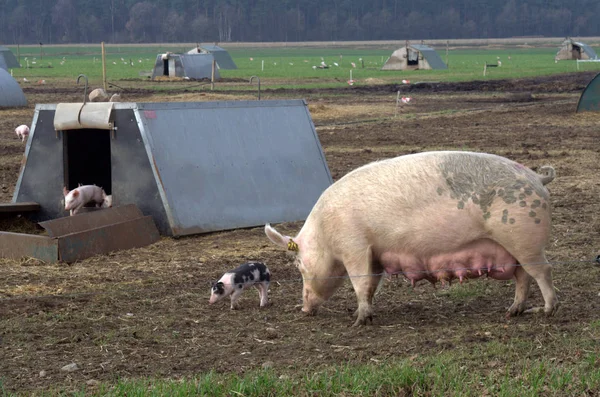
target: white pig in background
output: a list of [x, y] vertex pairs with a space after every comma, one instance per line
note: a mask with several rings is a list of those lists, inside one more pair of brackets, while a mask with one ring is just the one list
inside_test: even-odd
[[77, 214], [78, 211], [88, 203], [94, 202], [96, 207], [100, 207], [104, 202], [106, 195], [103, 189], [95, 185], [84, 185], [70, 191], [68, 191], [66, 187], [63, 188], [63, 192], [65, 199], [65, 210], [69, 210], [71, 216]]
[[30, 130], [28, 126], [26, 125], [19, 125], [15, 130], [16, 135], [23, 140], [22, 141], [22, 142], [28, 137]]
[[[402, 274], [414, 284], [423, 278], [433, 283], [484, 276], [502, 280], [516, 279], [515, 298], [506, 315], [516, 315], [524, 313], [532, 279], [537, 282], [545, 301], [544, 312], [551, 316], [559, 306], [552, 280], [551, 269], [544, 252], [549, 239], [551, 224], [550, 196], [544, 185], [554, 180], [555, 174], [553, 167], [541, 167], [542, 175], [506, 158], [484, 153], [441, 151], [407, 155], [368, 164], [349, 173], [325, 190], [313, 208], [298, 235], [294, 238], [282, 235], [267, 223], [264, 230], [271, 241], [296, 253], [296, 263], [303, 277], [303, 312], [314, 314], [319, 306], [330, 298], [348, 275], [354, 288], [358, 302], [356, 325], [364, 325], [373, 316], [372, 299], [384, 274]], [[535, 308], [527, 311], [537, 312], [542, 308]]]

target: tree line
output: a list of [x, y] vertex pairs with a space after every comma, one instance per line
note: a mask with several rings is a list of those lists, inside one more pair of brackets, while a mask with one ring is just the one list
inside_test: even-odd
[[7, 44], [30, 44], [97, 43], [103, 41], [112, 43], [266, 41], [266, 42], [376, 40], [456, 39], [463, 38], [499, 38], [521, 36], [600, 36], [600, 1], [594, 0], [445, 0], [189, 0], [0, 0], [0, 42]]

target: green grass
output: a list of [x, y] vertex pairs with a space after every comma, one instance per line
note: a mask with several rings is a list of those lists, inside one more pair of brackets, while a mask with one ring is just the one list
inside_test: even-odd
[[[94, 388], [83, 389], [77, 392], [52, 391], [52, 395], [60, 394], [78, 396], [196, 396], [400, 396], [404, 395], [453, 396], [532, 396], [596, 395], [600, 390], [600, 356], [590, 353], [578, 362], [569, 364], [523, 358], [504, 365], [495, 364], [494, 357], [482, 358], [476, 350], [470, 354], [445, 352], [433, 357], [414, 357], [410, 359], [395, 359], [378, 364], [344, 365], [306, 372], [301, 371], [279, 374], [273, 369], [253, 371], [241, 376], [211, 372], [192, 379], [172, 380], [143, 379], [119, 380], [112, 384], [101, 384]], [[0, 385], [4, 397], [12, 396]]]
[[[577, 71], [577, 63], [573, 61], [554, 62], [555, 48], [512, 49], [470, 49], [450, 50], [448, 56], [449, 70], [399, 71], [380, 71], [381, 67], [393, 49], [368, 49], [288, 47], [283, 48], [234, 48], [229, 51], [238, 66], [238, 70], [220, 70], [221, 77], [249, 79], [253, 75], [260, 76], [262, 84], [267, 84], [270, 88], [285, 87], [329, 87], [346, 85], [352, 70], [352, 77], [362, 85], [367, 78], [378, 79], [388, 83], [408, 79], [412, 82], [423, 81], [463, 81], [489, 79], [529, 77]], [[20, 47], [20, 60], [24, 67], [29, 61], [29, 68], [13, 69], [13, 75], [18, 78], [26, 77], [31, 80], [62, 78], [76, 78], [78, 74], [85, 73], [91, 81], [101, 81], [102, 73], [100, 46], [45, 47], [42, 60], [39, 47]], [[142, 46], [136, 47], [109, 46], [107, 50], [107, 74], [109, 82], [127, 79], [147, 81], [148, 77], [140, 77], [139, 72], [152, 70], [157, 54], [166, 51], [181, 52], [188, 49], [176, 46], [168, 48]], [[483, 63], [496, 63], [499, 56], [503, 66], [488, 69], [487, 77], [483, 77]], [[600, 63], [581, 63], [578, 69], [600, 71]], [[322, 59], [331, 67], [327, 69], [312, 69], [321, 63]], [[446, 56], [443, 50], [437, 52], [445, 61]], [[356, 63], [356, 68], [351, 67], [351, 62]], [[11, 48], [15, 54], [17, 48]], [[340, 66], [333, 66], [334, 61]]]

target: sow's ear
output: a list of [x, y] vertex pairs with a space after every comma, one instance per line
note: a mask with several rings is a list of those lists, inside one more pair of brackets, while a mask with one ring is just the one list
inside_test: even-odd
[[270, 224], [266, 224], [265, 227], [265, 233], [271, 242], [272, 242], [277, 245], [282, 247], [287, 248], [290, 240], [290, 238], [282, 235], [278, 232], [272, 227], [271, 228]]

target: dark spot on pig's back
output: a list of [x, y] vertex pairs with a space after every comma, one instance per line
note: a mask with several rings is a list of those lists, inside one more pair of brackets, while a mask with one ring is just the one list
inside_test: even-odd
[[[470, 201], [481, 208], [484, 219], [491, 218], [488, 211], [497, 196], [506, 204], [514, 204], [518, 202], [520, 207], [525, 207], [529, 204], [525, 201], [535, 192], [542, 199], [548, 199], [548, 194], [536, 175], [530, 170], [525, 167], [506, 162], [501, 158], [463, 154], [459, 155], [445, 155], [440, 163], [440, 171], [448, 186], [450, 198], [458, 201], [457, 208], [462, 209]], [[515, 218], [508, 218], [508, 210], [504, 210], [501, 219], [503, 223], [516, 223]], [[532, 209], [542, 204], [542, 208], [546, 208], [546, 204], [537, 199], [533, 200]], [[445, 189], [437, 188], [438, 194]]]

